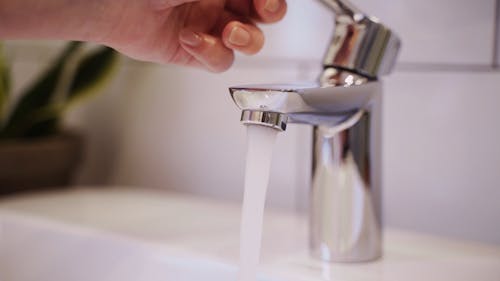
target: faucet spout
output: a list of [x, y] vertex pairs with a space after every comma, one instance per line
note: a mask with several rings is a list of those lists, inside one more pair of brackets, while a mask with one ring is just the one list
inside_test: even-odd
[[241, 120], [243, 124], [253, 124], [271, 127], [284, 131], [286, 128], [286, 123], [302, 123], [314, 125], [322, 125], [333, 126], [342, 122], [347, 119], [361, 108], [365, 108], [371, 99], [371, 95], [375, 92], [378, 82], [374, 81], [359, 85], [345, 86], [320, 86], [316, 84], [260, 85], [238, 86], [229, 88], [235, 104], [242, 110], [242, 116]]

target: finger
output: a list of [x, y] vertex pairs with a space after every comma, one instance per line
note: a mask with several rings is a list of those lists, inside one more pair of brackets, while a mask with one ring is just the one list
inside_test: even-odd
[[223, 44], [221, 40], [213, 36], [207, 34], [195, 32], [185, 29], [180, 32], [179, 36], [179, 40], [184, 50], [194, 57], [196, 61], [203, 65], [207, 69], [214, 72], [221, 72], [227, 70], [232, 64], [234, 60], [234, 52]]
[[226, 2], [226, 4], [225, 8], [235, 14], [242, 16], [249, 16], [252, 10], [252, 2], [248, 0], [230, 0]]
[[279, 21], [286, 14], [287, 6], [286, 0], [227, 0], [225, 7], [227, 10], [239, 16], [250, 18], [250, 17], [257, 21], [261, 22], [265, 22], [269, 23]]
[[287, 5], [286, 0], [252, 0], [254, 5], [254, 13], [255, 13], [254, 17], [259, 21], [267, 23], [271, 23], [276, 22], [280, 20], [285, 16], [287, 9]]
[[215, 26], [211, 33], [217, 37], [221, 37], [223, 42], [228, 48], [242, 52], [242, 53], [251, 55], [256, 53], [262, 49], [264, 42], [264, 37], [263, 33], [254, 23], [250, 21], [249, 17], [243, 17], [225, 9], [220, 15]]
[[149, 0], [149, 2], [152, 8], [156, 10], [163, 10], [177, 6], [187, 3], [197, 1], [199, 0]]
[[222, 35], [222, 39], [224, 43], [227, 47], [232, 49], [237, 50], [245, 54], [251, 55], [255, 54], [261, 50], [264, 44], [264, 36], [262, 32], [259, 28], [252, 24], [245, 24], [238, 21], [232, 21], [227, 24], [224, 29]]

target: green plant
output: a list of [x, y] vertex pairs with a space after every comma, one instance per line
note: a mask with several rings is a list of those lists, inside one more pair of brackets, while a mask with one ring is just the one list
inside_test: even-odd
[[119, 53], [110, 48], [102, 46], [88, 49], [83, 42], [69, 42], [64, 49], [47, 70], [42, 73], [22, 94], [17, 103], [7, 113], [7, 109], [11, 102], [10, 87], [10, 72], [4, 56], [0, 54], [0, 139], [23, 138], [29, 138], [47, 136], [59, 133], [62, 119], [66, 112], [81, 100], [97, 94], [110, 79], [116, 68]]

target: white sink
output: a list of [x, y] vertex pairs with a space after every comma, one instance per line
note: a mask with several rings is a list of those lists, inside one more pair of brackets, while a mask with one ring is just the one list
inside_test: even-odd
[[[129, 190], [105, 190], [85, 189], [59, 193], [35, 195], [0, 201], [0, 281], [157, 281], [234, 281], [237, 275], [237, 232], [239, 223], [237, 205], [220, 204], [213, 201], [151, 191]], [[281, 279], [262, 276], [258, 280], [267, 281], [281, 281]]]
[[[238, 245], [239, 205], [150, 190], [112, 189], [81, 189], [50, 194], [28, 196], [0, 201], [0, 281], [156, 281], [216, 281], [236, 280]], [[500, 281], [500, 247], [441, 238], [392, 230], [386, 233], [385, 257], [377, 262], [361, 264], [325, 264], [310, 258], [307, 253], [307, 223], [304, 217], [270, 210], [266, 215], [263, 242], [262, 265], [260, 269], [261, 280], [272, 281], [333, 280], [345, 281], [420, 280], [468, 280]]]
[[0, 241], [0, 280], [5, 281], [126, 281], [148, 280], [153, 281], [188, 281], [199, 280], [216, 281], [235, 280], [236, 268], [230, 265], [177, 252], [174, 249], [170, 250], [165, 247], [133, 243], [129, 240], [111, 235], [70, 227], [64, 229], [46, 222], [7, 215], [0, 219], [1, 228]]

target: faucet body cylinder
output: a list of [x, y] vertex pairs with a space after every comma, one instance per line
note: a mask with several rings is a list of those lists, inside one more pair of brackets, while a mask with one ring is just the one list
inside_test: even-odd
[[333, 262], [360, 262], [373, 260], [379, 258], [382, 254], [381, 179], [381, 153], [380, 90], [373, 94], [373, 98], [369, 105], [346, 123], [332, 127], [316, 126], [314, 130], [313, 165], [310, 213], [310, 245], [312, 255], [323, 260]]

